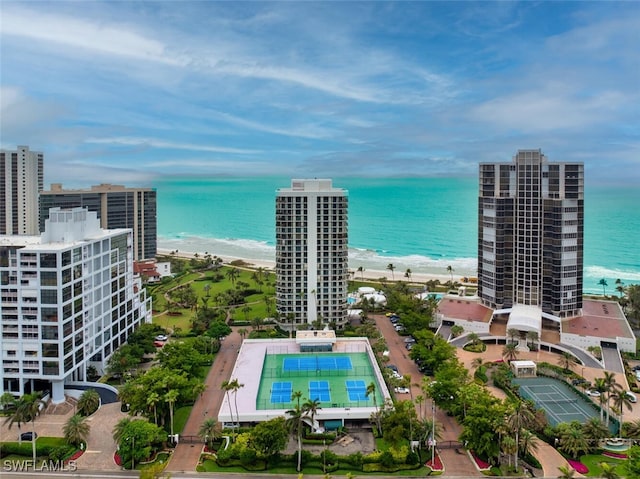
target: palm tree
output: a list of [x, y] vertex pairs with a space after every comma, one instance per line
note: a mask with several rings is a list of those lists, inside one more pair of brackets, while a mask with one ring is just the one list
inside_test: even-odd
[[88, 389], [83, 392], [79, 398], [77, 404], [77, 409], [78, 413], [84, 416], [88, 416], [94, 413], [98, 408], [100, 404], [100, 397], [98, 392], [94, 389]]
[[589, 445], [586, 437], [579, 423], [566, 428], [562, 432], [559, 439], [559, 445], [558, 449], [563, 452], [574, 458], [578, 457], [580, 453], [589, 451]]
[[174, 423], [173, 419], [174, 413], [174, 405], [179, 395], [179, 391], [172, 389], [167, 392], [164, 396], [164, 401], [169, 404], [170, 416], [170, 427], [171, 435], [174, 436]]
[[146, 405], [151, 408], [153, 408], [154, 420], [154, 424], [158, 425], [157, 424], [157, 405], [160, 401], [160, 399], [159, 395], [155, 392], [150, 392], [147, 397], [146, 400]]
[[233, 417], [233, 412], [231, 407], [230, 396], [230, 392], [232, 389], [230, 380], [226, 380], [221, 383], [221, 388], [225, 393], [226, 398], [229, 409], [230, 418], [232, 423], [234, 422]]
[[520, 434], [519, 445], [519, 451], [522, 456], [527, 456], [525, 455], [531, 454], [537, 451], [539, 445], [537, 436], [533, 433], [527, 429], [523, 429]]
[[375, 410], [376, 419], [376, 423], [379, 436], [381, 433], [381, 420], [380, 415], [378, 409], [376, 393], [376, 384], [372, 381], [367, 387], [365, 393], [365, 397], [373, 396], [373, 402]]
[[82, 442], [86, 443], [88, 437], [90, 432], [90, 427], [85, 417], [84, 417], [79, 414], [75, 414], [69, 418], [63, 427], [64, 438], [67, 443], [72, 445], [79, 446]]
[[569, 372], [572, 365], [577, 364], [577, 360], [574, 355], [566, 351], [563, 351], [558, 360], [558, 365], [559, 365], [564, 368], [565, 372]]
[[599, 465], [601, 469], [601, 477], [604, 479], [619, 479], [620, 475], [614, 470], [616, 466], [605, 462], [603, 462], [599, 464]]
[[471, 366], [476, 370], [481, 366], [483, 365], [483, 358], [481, 357], [477, 357], [472, 360]]
[[640, 439], [640, 419], [637, 419], [637, 420], [631, 423], [625, 423], [626, 434], [625, 434], [627, 438], [636, 439]]
[[301, 470], [302, 441], [302, 436], [304, 429], [304, 422], [303, 424], [304, 414], [300, 408], [301, 407], [295, 406], [294, 409], [289, 410], [285, 413], [287, 416], [286, 423], [288, 428], [290, 432], [296, 436], [297, 440], [298, 458], [297, 467], [297, 471], [300, 472]]
[[357, 273], [358, 271], [361, 275], [361, 280], [364, 280], [364, 276], [363, 276], [365, 269], [363, 266], [359, 266], [357, 269]]
[[35, 422], [36, 417], [40, 414], [40, 409], [45, 406], [45, 404], [41, 397], [40, 393], [33, 393], [29, 394], [25, 394], [17, 400], [15, 411], [5, 420], [5, 424], [8, 424], [8, 428], [10, 429], [14, 423], [17, 423], [19, 430], [22, 423], [26, 423], [31, 422], [32, 426], [32, 450], [34, 464], [36, 459], [36, 445]]
[[[593, 389], [601, 394], [598, 396], [600, 407], [600, 421], [604, 421], [603, 413], [604, 413], [606, 397], [605, 395], [608, 389], [606, 384], [604, 378], [596, 378], [594, 381]], [[608, 411], [607, 413], [607, 419], [608, 417]], [[608, 418], [607, 423], [608, 425]]]
[[477, 333], [473, 332], [472, 332], [467, 335], [467, 338], [475, 347], [476, 343], [477, 345], [479, 340], [479, 336]]
[[392, 280], [394, 280], [394, 271], [396, 267], [391, 263], [389, 263], [386, 268], [386, 269], [391, 271], [392, 273]]
[[453, 284], [453, 274], [454, 270], [452, 266], [450, 265], [448, 265], [446, 270], [450, 275], [451, 280], [451, 284]]
[[302, 406], [302, 411], [305, 415], [310, 417], [313, 428], [315, 417], [319, 409], [323, 409], [320, 406], [320, 401], [316, 399], [308, 399]]
[[608, 429], [601, 420], [596, 417], [593, 417], [583, 424], [582, 428], [585, 435], [588, 441], [591, 445], [597, 446], [600, 440], [609, 437], [610, 433]]
[[[511, 467], [511, 461], [512, 457], [517, 456], [517, 450], [518, 450], [516, 441], [513, 437], [509, 436], [503, 436], [501, 442], [501, 447], [504, 454], [508, 456], [509, 460], [509, 467]], [[517, 471], [517, 464], [514, 469]]]
[[572, 479], [574, 478], [575, 470], [572, 468], [568, 466], [561, 466], [557, 469], [562, 473], [558, 477], [558, 479]]
[[[507, 425], [515, 435], [515, 444], [519, 445], [520, 441], [519, 440], [520, 431], [529, 427], [534, 423], [535, 417], [534, 413], [530, 407], [530, 403], [525, 401], [518, 401], [514, 406], [513, 410], [507, 418]], [[515, 458], [514, 465], [517, 472], [518, 469], [518, 446], [515, 449]]]
[[617, 382], [616, 377], [614, 372], [604, 371], [603, 376], [603, 381], [606, 388], [606, 404], [607, 408], [606, 412], [607, 414], [606, 425], [609, 426], [609, 415], [610, 413], [609, 408], [610, 398], [613, 393], [617, 391], [621, 390], [622, 386]]
[[514, 328], [511, 328], [507, 329], [506, 333], [509, 338], [510, 341], [509, 342], [513, 343], [515, 338], [519, 336], [520, 335], [520, 331]]
[[235, 283], [240, 274], [239, 270], [237, 268], [233, 267], [231, 269], [230, 267], [226, 273], [227, 278], [231, 281], [231, 283], [235, 285]]
[[221, 431], [218, 423], [215, 418], [207, 418], [201, 425], [199, 429], [198, 434], [204, 441], [209, 449], [211, 449], [212, 445], [215, 440], [221, 436]]
[[526, 339], [531, 342], [530, 343], [529, 348], [533, 350], [535, 343], [537, 343], [539, 339], [539, 335], [537, 331], [528, 331], [526, 334]]
[[298, 408], [300, 408], [300, 401], [302, 396], [302, 392], [298, 390], [292, 393], [291, 400], [292, 401], [296, 400]]
[[518, 349], [518, 345], [515, 343], [507, 343], [504, 347], [502, 353], [503, 357], [509, 362], [514, 360], [517, 359], [519, 353]]
[[603, 288], [603, 296], [606, 296], [606, 288], [608, 285], [608, 284], [605, 278], [603, 278], [599, 280], [598, 285], [601, 285]]
[[236, 415], [237, 424], [238, 430], [240, 426], [239, 419], [239, 415], [237, 401], [237, 394], [238, 390], [245, 386], [243, 385], [245, 384], [239, 383], [238, 378], [234, 379], [230, 382], [230, 389], [233, 391], [234, 395], [234, 400]]
[[620, 416], [619, 421], [619, 429], [618, 431], [620, 437], [622, 434], [623, 412], [625, 407], [630, 411], [633, 409], [631, 401], [625, 390], [617, 390], [610, 394], [610, 398], [613, 402], [614, 408], [618, 411]]
[[407, 268], [404, 275], [410, 282], [411, 278], [412, 273], [411, 269]]
[[118, 421], [118, 422], [114, 427], [112, 432], [114, 441], [119, 444], [123, 438], [125, 432], [132, 420], [128, 417], [125, 417]]
[[617, 278], [615, 282], [616, 286], [616, 291], [618, 291], [620, 295], [621, 299], [624, 295], [625, 291], [624, 283], [621, 279]]

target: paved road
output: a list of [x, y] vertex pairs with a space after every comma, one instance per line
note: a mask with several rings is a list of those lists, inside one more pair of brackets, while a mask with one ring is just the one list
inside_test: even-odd
[[[220, 350], [217, 355], [206, 379], [206, 390], [196, 401], [183, 431], [182, 436], [197, 436], [200, 427], [206, 418], [216, 418], [224, 397], [224, 393], [221, 388], [221, 384], [230, 378], [241, 342], [241, 337], [234, 329], [231, 334], [222, 341]], [[176, 448], [166, 468], [167, 471], [178, 472], [195, 471], [204, 445], [199, 443], [193, 444], [180, 443]]]
[[[393, 325], [385, 315], [372, 315], [379, 330], [387, 342], [389, 353], [389, 363], [397, 366], [401, 375], [410, 374], [412, 378], [411, 393], [411, 399], [423, 394], [420, 386], [424, 375], [418, 369], [405, 347], [404, 342], [404, 337], [399, 335], [395, 330]], [[480, 474], [468, 456], [456, 453], [454, 449], [441, 449], [440, 454], [447, 475], [459, 477], [476, 477]], [[436, 422], [441, 428], [441, 442], [452, 441], [457, 441], [462, 429], [453, 417], [447, 416], [445, 412], [436, 407]], [[426, 402], [426, 412], [424, 408], [422, 414], [430, 414], [432, 410], [432, 404], [430, 398]]]

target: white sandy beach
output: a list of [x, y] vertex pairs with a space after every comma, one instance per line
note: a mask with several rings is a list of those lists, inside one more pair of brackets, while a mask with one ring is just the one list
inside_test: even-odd
[[[363, 279], [377, 280], [384, 277], [389, 281], [409, 281], [404, 275], [405, 271], [394, 270], [394, 277], [392, 278], [391, 271], [387, 270], [383, 271], [379, 270], [364, 270], [362, 273], [353, 269], [355, 279], [365, 278]], [[259, 260], [235, 257], [214, 255], [221, 258], [224, 264], [228, 264], [234, 261], [240, 260], [249, 265], [256, 268], [261, 267], [270, 270], [274, 270], [275, 266], [275, 261]], [[446, 274], [411, 273], [410, 283], [424, 283], [431, 280], [439, 280], [442, 284], [450, 280], [452, 275]], [[178, 257], [189, 259], [194, 258], [196, 253], [192, 252], [179, 251], [177, 254]], [[167, 249], [157, 249], [158, 255], [170, 255], [172, 251]], [[453, 281], [460, 281], [460, 277], [454, 270], [453, 277]], [[202, 253], [198, 253], [199, 257], [202, 258]]]

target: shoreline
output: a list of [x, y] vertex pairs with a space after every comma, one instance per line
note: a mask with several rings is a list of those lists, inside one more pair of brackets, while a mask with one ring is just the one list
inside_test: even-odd
[[[404, 271], [395, 271], [395, 278], [390, 277], [391, 272], [388, 270], [369, 270], [365, 269], [362, 273], [350, 268], [354, 273], [353, 280], [378, 280], [385, 277], [387, 281], [399, 282], [404, 281], [411, 283], [425, 283], [432, 280], [439, 280], [441, 284], [445, 283], [451, 280], [451, 275], [447, 274], [424, 273], [422, 272], [412, 273], [410, 280], [404, 277]], [[271, 271], [275, 271], [275, 261], [271, 261], [262, 259], [250, 259], [225, 255], [226, 256], [212, 255], [221, 258], [224, 264], [227, 265], [234, 261], [243, 261], [249, 267], [261, 267]], [[185, 259], [193, 259], [197, 253], [202, 258], [202, 253], [179, 251], [175, 256]], [[167, 249], [157, 248], [157, 255], [171, 256], [171, 250]], [[460, 278], [454, 270], [453, 279], [454, 282], [460, 282]]]

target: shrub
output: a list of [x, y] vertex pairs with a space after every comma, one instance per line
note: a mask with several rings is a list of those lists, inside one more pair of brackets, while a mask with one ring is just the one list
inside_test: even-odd
[[380, 459], [380, 463], [386, 468], [390, 468], [395, 464], [395, 460], [393, 454], [389, 451], [385, 451], [381, 454]]
[[419, 456], [416, 452], [412, 451], [407, 454], [405, 461], [406, 464], [413, 465], [419, 464], [421, 461]]
[[246, 466], [254, 464], [257, 458], [257, 453], [254, 449], [250, 448], [244, 448], [240, 453], [240, 461], [243, 466]]
[[53, 447], [49, 455], [49, 458], [54, 461], [61, 461], [68, 458], [70, 456], [76, 451], [76, 446], [67, 445], [65, 446]]

